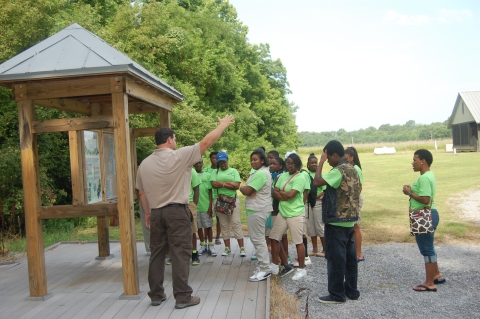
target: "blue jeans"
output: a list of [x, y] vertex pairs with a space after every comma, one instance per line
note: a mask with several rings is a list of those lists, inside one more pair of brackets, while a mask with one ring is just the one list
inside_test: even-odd
[[354, 237], [354, 227], [345, 227], [335, 226], [325, 223], [325, 238], [328, 280], [328, 290], [333, 299], [339, 301], [345, 301], [347, 297], [351, 299], [357, 299], [361, 293], [357, 290], [358, 267]]
[[[415, 235], [416, 242], [421, 254], [423, 255], [426, 263], [432, 263], [437, 262], [436, 252], [434, 246], [434, 233]], [[439, 215], [437, 210], [433, 209], [431, 211], [432, 216], [432, 220], [434, 229], [436, 229], [439, 223]]]

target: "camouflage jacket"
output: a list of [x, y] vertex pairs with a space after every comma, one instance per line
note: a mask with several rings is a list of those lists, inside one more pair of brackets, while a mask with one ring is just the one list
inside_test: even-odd
[[342, 180], [340, 186], [336, 189], [327, 184], [324, 196], [322, 200], [322, 218], [324, 223], [341, 222], [349, 222], [358, 220], [359, 210], [360, 183], [358, 174], [356, 170], [346, 159], [342, 159], [335, 168], [339, 170], [342, 176]]

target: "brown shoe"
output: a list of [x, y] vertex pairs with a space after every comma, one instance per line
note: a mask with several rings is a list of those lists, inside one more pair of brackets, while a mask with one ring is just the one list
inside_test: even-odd
[[317, 256], [318, 252], [314, 252], [312, 251], [308, 253], [308, 256]]
[[167, 299], [166, 296], [165, 292], [160, 300], [155, 300], [157, 301], [152, 300], [151, 305], [152, 306], [159, 306], [161, 303]]
[[321, 251], [323, 252], [320, 252], [316, 253], [316, 256], [319, 257], [325, 257], [325, 252]]
[[178, 303], [175, 305], [175, 309], [181, 309], [192, 306], [198, 305], [200, 302], [200, 297], [196, 296], [192, 296], [190, 301], [186, 303]]

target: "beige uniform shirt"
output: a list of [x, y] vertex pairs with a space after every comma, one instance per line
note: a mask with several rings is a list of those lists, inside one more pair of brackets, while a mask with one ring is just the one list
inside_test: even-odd
[[191, 170], [193, 165], [201, 160], [200, 145], [198, 143], [192, 146], [183, 147], [177, 150], [166, 148], [156, 150], [149, 156], [143, 160], [138, 169], [136, 180], [136, 188], [143, 191], [145, 193], [150, 209], [159, 208], [174, 203], [188, 204], [189, 200], [191, 177]]

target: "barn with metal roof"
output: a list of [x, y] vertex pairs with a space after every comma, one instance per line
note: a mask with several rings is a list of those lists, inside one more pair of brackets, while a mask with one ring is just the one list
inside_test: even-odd
[[479, 136], [480, 128], [480, 91], [470, 91], [466, 92], [459, 92], [451, 115], [447, 127], [452, 129], [453, 143], [453, 147], [458, 151], [468, 151], [479, 152], [480, 150]]

